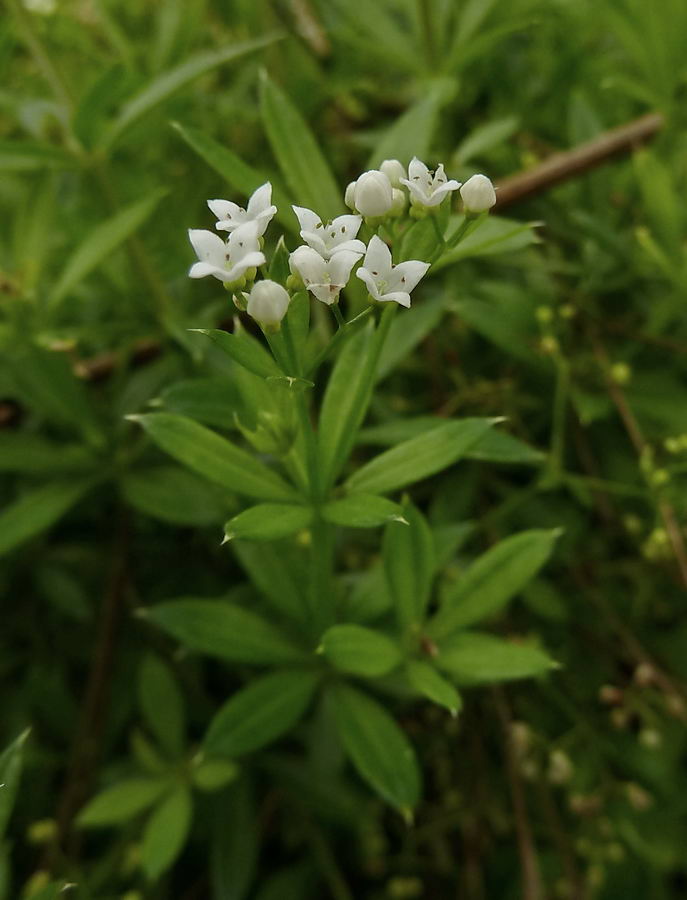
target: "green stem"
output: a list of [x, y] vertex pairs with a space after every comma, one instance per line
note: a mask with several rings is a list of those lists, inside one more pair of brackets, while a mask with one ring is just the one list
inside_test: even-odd
[[363, 324], [374, 308], [370, 305], [357, 316], [353, 319], [344, 323], [344, 327], [337, 330], [328, 343], [320, 352], [310, 365], [305, 375], [306, 378], [311, 378], [323, 362], [334, 352], [341, 342], [354, 332], [359, 326]]
[[564, 470], [563, 462], [565, 439], [565, 423], [567, 407], [569, 376], [567, 362], [558, 356], [555, 361], [557, 373], [552, 416], [552, 428], [547, 479], [548, 483], [557, 484], [560, 480]]
[[338, 303], [334, 303], [330, 307], [338, 324], [339, 330], [347, 325], [339, 307]]
[[336, 622], [335, 592], [332, 584], [334, 563], [334, 537], [333, 526], [325, 521], [317, 514], [310, 529], [311, 539], [309, 594], [309, 604], [314, 636], [318, 640], [326, 629]]

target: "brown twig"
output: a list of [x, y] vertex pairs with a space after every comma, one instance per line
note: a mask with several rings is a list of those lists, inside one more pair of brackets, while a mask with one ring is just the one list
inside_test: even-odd
[[308, 0], [290, 0], [289, 5], [297, 31], [315, 54], [320, 57], [327, 57], [331, 52], [331, 45], [325, 29], [317, 17]]
[[600, 165], [617, 156], [631, 151], [653, 137], [663, 127], [665, 120], [661, 113], [650, 113], [619, 127], [608, 131], [590, 141], [568, 151], [558, 153], [529, 170], [513, 175], [498, 183], [496, 209], [502, 209], [549, 189], [559, 183], [568, 180]]

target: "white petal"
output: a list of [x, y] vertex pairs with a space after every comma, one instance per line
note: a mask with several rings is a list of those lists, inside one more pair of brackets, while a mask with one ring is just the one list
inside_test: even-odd
[[264, 184], [255, 190], [249, 199], [247, 207], [247, 212], [250, 218], [256, 218], [259, 214], [267, 209], [271, 204], [272, 186], [269, 181]]
[[301, 238], [313, 249], [325, 259], [329, 258], [330, 251], [326, 246], [324, 240], [320, 235], [322, 232], [321, 229], [319, 233], [302, 231], [300, 233]]
[[307, 232], [315, 232], [321, 230], [322, 223], [320, 217], [312, 210], [294, 205], [292, 208], [298, 219], [301, 230]]
[[408, 293], [412, 291], [430, 267], [429, 263], [415, 260], [411, 260], [399, 264], [392, 269], [392, 274], [387, 283], [391, 291], [398, 290]]
[[353, 266], [359, 261], [359, 255], [354, 252], [342, 250], [333, 255], [328, 265], [329, 274], [332, 282], [337, 285], [344, 286], [348, 283]]
[[420, 161], [417, 157], [413, 157], [408, 168], [408, 181], [417, 181], [419, 180], [426, 184], [429, 179], [429, 171], [424, 162]]
[[196, 262], [191, 267], [188, 274], [192, 278], [201, 278], [209, 275], [213, 275], [221, 270], [209, 263], [205, 262]]
[[460, 188], [461, 184], [455, 180], [449, 180], [435, 188], [432, 193], [432, 198], [440, 198], [439, 203], [443, 199], [445, 195]]
[[233, 264], [243, 258], [246, 254], [259, 249], [258, 237], [259, 225], [256, 221], [250, 220], [237, 228], [231, 233], [227, 242], [227, 248]]
[[369, 293], [374, 299], [379, 300], [380, 296], [376, 281], [370, 271], [362, 267], [356, 271], [356, 276], [366, 284]]
[[242, 277], [248, 268], [256, 268], [265, 264], [266, 259], [263, 253], [259, 251], [251, 251], [235, 262], [233, 266], [225, 273], [223, 280], [227, 282], [235, 281]]
[[411, 299], [409, 294], [405, 292], [389, 292], [382, 295], [377, 298], [380, 302], [395, 302], [404, 307], [409, 308], [411, 304]]
[[335, 303], [338, 299], [340, 290], [340, 286], [335, 284], [327, 283], [325, 284], [312, 284], [308, 285], [308, 290], [320, 301], [328, 305]]
[[353, 252], [360, 258], [365, 252], [365, 244], [359, 239], [354, 240], [348, 240], [327, 249], [326, 256], [328, 258], [333, 258], [342, 252]]
[[218, 221], [216, 227], [224, 226], [222, 230], [226, 230], [227, 226], [231, 229], [245, 221], [246, 213], [239, 205], [231, 201], [219, 199], [207, 200], [207, 205], [216, 217]]
[[387, 245], [377, 235], [373, 235], [368, 245], [363, 264], [364, 268], [371, 272], [374, 278], [386, 280], [391, 271], [392, 263], [391, 253]]
[[337, 240], [351, 240], [356, 238], [362, 223], [362, 217], [357, 215], [342, 215], [335, 218], [331, 223], [331, 227], [326, 230], [329, 232], [334, 231], [337, 236]]
[[190, 241], [200, 261], [208, 262], [217, 267], [223, 267], [226, 260], [227, 247], [223, 239], [216, 234], [207, 230], [197, 229], [190, 229], [188, 233]]
[[321, 284], [328, 281], [328, 274], [327, 263], [317, 251], [311, 247], [307, 246], [301, 246], [291, 253], [289, 259], [289, 265], [292, 273], [298, 274], [307, 286], [312, 283], [317, 284]]
[[430, 197], [428, 193], [427, 185], [426, 181], [414, 181], [403, 179], [401, 179], [401, 183], [408, 187], [411, 197], [415, 199], [419, 203], [426, 206], [431, 205]]

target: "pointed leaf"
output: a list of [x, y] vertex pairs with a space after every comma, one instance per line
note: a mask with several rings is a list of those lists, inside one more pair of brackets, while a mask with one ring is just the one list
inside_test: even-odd
[[537, 676], [556, 668], [557, 664], [540, 649], [531, 645], [513, 643], [487, 634], [466, 631], [454, 634], [439, 643], [439, 652], [435, 661], [437, 666], [448, 673], [460, 684], [469, 685], [504, 681]]
[[[255, 585], [276, 610], [290, 618], [302, 621], [306, 611], [306, 607], [301, 586], [302, 582], [301, 573], [297, 565], [298, 557], [294, 555], [292, 545], [274, 543], [268, 544], [256, 544], [236, 541], [231, 546], [241, 565]], [[302, 577], [307, 577], [304, 571]]]
[[0, 841], [4, 836], [17, 793], [21, 774], [23, 757], [23, 748], [29, 732], [25, 731], [10, 744], [0, 755]]
[[338, 670], [356, 675], [373, 678], [386, 674], [398, 666], [402, 658], [401, 649], [393, 640], [383, 633], [355, 624], [334, 625], [328, 629], [323, 636], [319, 650]]
[[294, 534], [309, 526], [313, 517], [313, 509], [305, 506], [266, 503], [257, 505], [245, 510], [226, 523], [224, 527], [225, 540], [238, 539], [261, 541], [270, 541], [286, 537]]
[[196, 526], [206, 526], [221, 523], [236, 505], [231, 499], [205, 480], [176, 465], [158, 466], [128, 471], [121, 482], [122, 495], [131, 506], [149, 516], [177, 524]]
[[421, 623], [429, 600], [435, 565], [435, 553], [433, 537], [425, 518], [411, 503], [405, 503], [404, 516], [408, 524], [392, 522], [387, 525], [384, 533], [383, 556], [386, 576], [395, 612], [402, 632]]
[[138, 777], [123, 780], [97, 794], [80, 812], [77, 821], [81, 827], [98, 827], [119, 824], [132, 818], [151, 806], [169, 787], [169, 780], [165, 778], [148, 778]]
[[385, 498], [370, 494], [355, 494], [344, 498], [327, 503], [322, 509], [322, 516], [325, 520], [344, 527], [363, 528], [376, 527], [387, 523], [392, 520], [404, 522], [404, 512], [402, 506]]
[[210, 856], [210, 866], [213, 895], [213, 900], [246, 900], [257, 866], [261, 828], [252, 785], [245, 775], [214, 799]]
[[455, 717], [462, 707], [462, 700], [456, 688], [440, 674], [431, 663], [423, 661], [415, 660], [407, 663], [405, 671], [411, 686], [420, 694], [434, 703], [445, 708]]
[[446, 95], [447, 82], [440, 82], [432, 86], [387, 129], [368, 160], [367, 169], [377, 168], [385, 159], [394, 158], [399, 159], [403, 165], [407, 165], [414, 156], [424, 159], [432, 143], [433, 136], [443, 99]]
[[172, 758], [179, 756], [183, 748], [185, 725], [185, 716], [183, 699], [176, 682], [167, 665], [163, 663], [159, 657], [149, 654], [144, 659], [141, 665], [138, 683], [138, 702], [143, 718], [151, 733]]
[[0, 516], [0, 554], [6, 553], [23, 542], [46, 530], [63, 516], [95, 483], [92, 479], [75, 482], [62, 482], [56, 481], [39, 488], [32, 489], [23, 493], [18, 500], [4, 508]]
[[242, 331], [236, 334], [231, 333], [217, 329], [192, 329], [193, 332], [206, 335], [225, 353], [242, 366], [252, 373], [265, 378], [272, 376], [280, 376], [281, 372], [273, 358], [258, 342], [252, 339]]
[[191, 822], [192, 806], [191, 794], [188, 788], [182, 784], [175, 788], [158, 806], [153, 812], [146, 825], [141, 846], [141, 865], [148, 879], [156, 880], [173, 864], [185, 844]]

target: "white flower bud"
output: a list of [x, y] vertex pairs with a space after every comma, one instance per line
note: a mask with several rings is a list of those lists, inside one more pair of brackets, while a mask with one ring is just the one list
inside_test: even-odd
[[354, 181], [349, 183], [345, 191], [344, 201], [346, 206], [353, 211], [355, 211], [355, 192], [356, 182]]
[[468, 212], [479, 213], [486, 211], [495, 205], [496, 201], [496, 196], [494, 188], [489, 178], [481, 174], [475, 174], [462, 185], [460, 192], [465, 208]]
[[397, 217], [403, 214], [407, 205], [407, 198], [405, 192], [395, 187], [392, 192], [393, 201], [390, 213], [393, 216]]
[[247, 307], [248, 314], [260, 324], [273, 329], [278, 328], [287, 311], [290, 299], [286, 290], [279, 284], [270, 280], [263, 280], [256, 283], [253, 287], [248, 298]]
[[380, 167], [380, 171], [387, 176], [393, 188], [401, 188], [401, 179], [407, 178], [407, 173], [404, 167], [399, 160], [391, 159], [382, 161]]
[[362, 174], [355, 183], [354, 200], [356, 210], [365, 217], [375, 218], [383, 216], [389, 212], [393, 203], [392, 187], [388, 177], [380, 171], [372, 170]]

